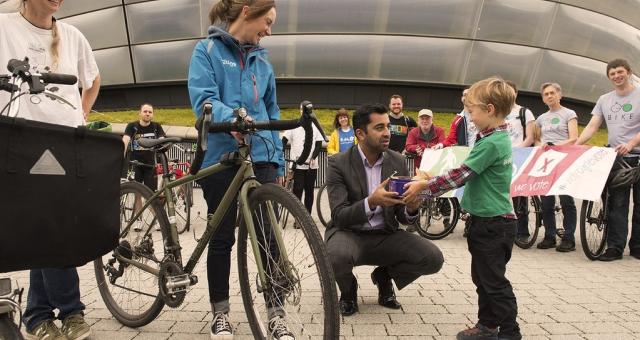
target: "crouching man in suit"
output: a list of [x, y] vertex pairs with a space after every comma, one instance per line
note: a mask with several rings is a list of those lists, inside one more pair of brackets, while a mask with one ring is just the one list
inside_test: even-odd
[[370, 276], [379, 290], [378, 303], [387, 308], [398, 309], [402, 306], [396, 299], [392, 280], [398, 289], [402, 289], [421, 276], [436, 273], [441, 269], [444, 260], [440, 249], [430, 241], [419, 236], [399, 229], [399, 223], [408, 224], [415, 223], [418, 218], [419, 199], [405, 204], [397, 193], [385, 190], [389, 179], [394, 172], [401, 177], [409, 174], [402, 155], [389, 149], [390, 135], [388, 110], [383, 104], [365, 104], [356, 110], [353, 117], [353, 123], [358, 144], [346, 151], [329, 158], [327, 186], [332, 214], [332, 220], [325, 233], [325, 239], [341, 295], [340, 300], [341, 315], [346, 316], [351, 315], [358, 311], [356, 277], [352, 274], [353, 267], [361, 265], [377, 266]]

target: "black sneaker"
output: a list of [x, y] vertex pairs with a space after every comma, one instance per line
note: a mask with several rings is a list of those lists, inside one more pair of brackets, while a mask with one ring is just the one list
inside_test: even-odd
[[640, 260], [640, 251], [631, 251], [630, 254], [630, 256], [634, 257], [636, 259]]
[[294, 334], [288, 330], [286, 323], [284, 318], [280, 316], [276, 316], [271, 318], [268, 324], [268, 330], [270, 334], [272, 339], [277, 340], [295, 340]]
[[575, 243], [574, 241], [566, 240], [562, 239], [560, 245], [556, 247], [556, 251], [561, 252], [566, 252], [575, 251]]
[[598, 260], [608, 262], [622, 259], [622, 252], [614, 248], [608, 248], [603, 254], [598, 257]]
[[555, 238], [544, 238], [543, 241], [542, 241], [537, 244], [537, 248], [540, 249], [548, 249], [556, 247], [556, 242]]
[[498, 328], [489, 328], [483, 325], [478, 323], [475, 327], [464, 330], [458, 333], [456, 337], [457, 340], [481, 340], [479, 339], [488, 340], [498, 340]]
[[228, 314], [223, 312], [217, 312], [214, 316], [213, 322], [211, 327], [211, 331], [210, 335], [212, 340], [220, 340], [224, 339], [225, 340], [229, 339], [229, 340], [233, 339], [233, 329], [230, 322]]

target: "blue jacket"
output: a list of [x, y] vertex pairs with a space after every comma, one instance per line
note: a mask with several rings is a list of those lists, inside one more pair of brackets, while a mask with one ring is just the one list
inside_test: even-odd
[[[267, 51], [259, 46], [240, 46], [238, 41], [221, 28], [213, 26], [209, 28], [209, 37], [196, 43], [189, 68], [188, 87], [192, 108], [196, 116], [200, 116], [204, 102], [209, 101], [213, 106], [213, 122], [232, 122], [234, 108], [244, 107], [249, 115], [256, 121], [276, 120], [280, 119], [280, 111], [276, 101], [275, 76], [270, 62], [266, 59]], [[253, 162], [271, 162], [278, 165], [278, 176], [284, 175], [284, 158], [282, 144], [278, 131], [258, 131], [259, 137], [254, 135], [251, 139], [251, 155]], [[208, 148], [203, 163], [203, 167], [218, 163], [222, 155], [237, 149], [237, 143], [229, 133], [210, 133], [208, 139]]]

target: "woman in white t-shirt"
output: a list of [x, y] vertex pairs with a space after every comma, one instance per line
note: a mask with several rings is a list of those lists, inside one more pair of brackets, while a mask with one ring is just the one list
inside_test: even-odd
[[[575, 111], [562, 106], [560, 103], [562, 96], [562, 90], [559, 84], [555, 83], [544, 83], [541, 87], [541, 93], [543, 101], [550, 109], [538, 117], [536, 121], [541, 130], [542, 144], [557, 145], [572, 145], [576, 140], [578, 136], [577, 116]], [[575, 239], [574, 235], [576, 226], [577, 214], [575, 203], [572, 197], [567, 195], [559, 195], [563, 216], [564, 235], [560, 244], [556, 248], [555, 201], [555, 196], [545, 196], [541, 197], [543, 212], [543, 222], [545, 226], [545, 238], [537, 246], [540, 250], [555, 247], [558, 252], [567, 252], [575, 250]]]
[[[61, 101], [48, 98], [43, 94], [22, 96], [18, 111], [10, 113], [24, 118], [74, 127], [85, 123], [86, 117], [97, 97], [100, 85], [99, 72], [91, 49], [86, 39], [77, 29], [67, 24], [59, 22], [53, 17], [62, 4], [63, 0], [24, 0], [19, 3], [20, 12], [0, 14], [0, 67], [4, 68], [10, 59], [23, 59], [28, 56], [32, 73], [52, 72], [76, 75], [83, 89], [81, 96], [77, 85], [50, 85], [46, 88], [68, 101], [73, 107]], [[23, 319], [30, 339], [82, 339], [90, 335], [90, 326], [84, 321], [83, 314], [84, 306], [80, 300], [79, 278], [76, 268], [51, 269], [35, 269], [30, 271], [30, 284], [26, 308]], [[0, 107], [4, 106], [9, 100], [8, 92], [0, 93]], [[54, 323], [56, 308], [58, 312], [57, 318], [63, 322], [61, 330]]]

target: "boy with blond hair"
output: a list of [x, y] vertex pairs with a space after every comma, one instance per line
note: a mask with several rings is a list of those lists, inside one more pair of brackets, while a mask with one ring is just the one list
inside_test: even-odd
[[457, 333], [457, 340], [490, 339], [522, 339], [517, 319], [517, 303], [511, 284], [505, 276], [506, 266], [510, 259], [516, 232], [516, 219], [509, 194], [512, 171], [511, 143], [505, 120], [515, 102], [515, 92], [503, 79], [493, 77], [475, 83], [470, 89], [466, 99], [471, 119], [479, 131], [474, 145], [468, 157], [459, 168], [453, 169], [438, 177], [407, 183], [404, 198], [408, 203], [419, 195], [435, 197], [465, 184], [464, 195], [461, 202], [462, 208], [471, 214], [471, 222], [467, 239], [468, 247], [471, 257], [471, 274], [478, 296], [478, 321], [474, 327]]

